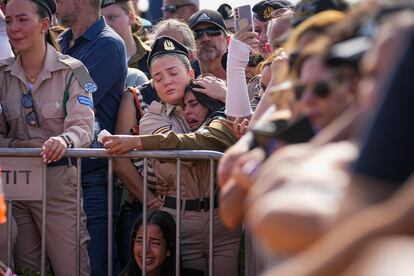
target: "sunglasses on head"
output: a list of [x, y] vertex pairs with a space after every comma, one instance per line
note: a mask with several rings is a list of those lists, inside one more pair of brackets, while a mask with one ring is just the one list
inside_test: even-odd
[[193, 30], [195, 39], [198, 39], [202, 37], [203, 35], [203, 33], [205, 33], [209, 36], [218, 36], [222, 34], [222, 30], [220, 28], [216, 27], [210, 27], [208, 28], [203, 29], [195, 30], [194, 31]]
[[28, 90], [27, 94], [23, 94], [21, 100], [21, 105], [26, 108], [31, 108], [31, 111], [26, 115], [25, 119], [27, 124], [31, 125], [29, 126], [33, 126], [40, 127], [37, 113], [35, 109], [34, 102], [32, 95], [30, 90]]
[[167, 12], [171, 14], [175, 13], [179, 9], [186, 6], [190, 6], [193, 4], [188, 3], [187, 4], [175, 5], [171, 4], [164, 6], [161, 7], [161, 9], [163, 12]]
[[294, 85], [294, 91], [296, 99], [299, 100], [302, 96], [305, 90], [310, 89], [311, 89], [314, 95], [320, 98], [327, 98], [330, 94], [331, 91], [329, 83], [326, 81], [322, 80], [320, 81], [305, 83], [298, 83]]

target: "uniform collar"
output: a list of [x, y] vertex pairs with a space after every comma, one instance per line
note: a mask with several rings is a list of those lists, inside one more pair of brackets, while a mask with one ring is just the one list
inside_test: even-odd
[[177, 106], [166, 103], [165, 105], [166, 111], [167, 116], [170, 116], [171, 113], [174, 112], [174, 111], [179, 113], [182, 112], [182, 108], [179, 106]]
[[[36, 86], [45, 80], [51, 78], [51, 72], [57, 71], [66, 68], [65, 64], [58, 61], [59, 57], [57, 51], [48, 43], [46, 43], [46, 55], [43, 68], [40, 72], [38, 77], [35, 83], [35, 87]], [[5, 71], [10, 71], [10, 74], [20, 79], [23, 83], [27, 82], [21, 63], [21, 55], [17, 55], [17, 56], [13, 63], [12, 63], [5, 68]]]

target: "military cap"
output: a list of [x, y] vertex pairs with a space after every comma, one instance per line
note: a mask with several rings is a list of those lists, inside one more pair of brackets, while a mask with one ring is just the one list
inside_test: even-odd
[[125, 2], [127, 2], [130, 0], [102, 0], [101, 3], [101, 8], [104, 8], [113, 4]]
[[174, 39], [168, 36], [159, 36], [155, 41], [152, 46], [152, 50], [149, 54], [147, 61], [148, 67], [150, 67], [152, 59], [157, 56], [165, 54], [173, 54], [171, 53], [180, 54], [185, 56], [188, 58], [189, 54], [188, 49], [183, 45]]
[[344, 0], [301, 0], [297, 5], [295, 14], [292, 25], [297, 26], [298, 25], [310, 17], [318, 13], [328, 10], [336, 10], [344, 12], [349, 8], [349, 3]]
[[56, 4], [55, 0], [32, 0], [32, 2], [34, 2], [39, 5], [46, 9], [49, 15], [49, 18], [51, 18], [53, 14], [55, 14], [57, 8], [57, 4]]
[[217, 10], [223, 17], [225, 20], [230, 19], [232, 19], [234, 16], [233, 10], [231, 6], [229, 4], [225, 3], [223, 4], [221, 4]]
[[217, 26], [227, 33], [228, 33], [228, 30], [225, 24], [224, 18], [223, 17], [219, 12], [212, 10], [207, 9], [203, 9], [194, 14], [189, 18], [187, 24], [188, 22], [189, 27], [192, 29], [197, 25], [201, 23], [211, 23]]
[[271, 19], [272, 19], [272, 15], [273, 11], [284, 8], [293, 8], [294, 6], [292, 3], [286, 0], [263, 0], [254, 5], [252, 9], [254, 17], [261, 21], [267, 21]]

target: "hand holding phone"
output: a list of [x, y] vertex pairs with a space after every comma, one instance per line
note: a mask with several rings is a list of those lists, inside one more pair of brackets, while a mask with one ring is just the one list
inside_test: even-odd
[[248, 26], [249, 27], [249, 31], [254, 31], [253, 24], [253, 20], [251, 6], [249, 5], [243, 5], [245, 6], [235, 7], [234, 10], [234, 17], [235, 29], [236, 33], [238, 32], [242, 29]]

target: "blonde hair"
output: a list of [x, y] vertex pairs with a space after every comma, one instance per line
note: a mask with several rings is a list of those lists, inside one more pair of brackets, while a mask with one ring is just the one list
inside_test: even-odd
[[333, 24], [340, 22], [346, 18], [345, 13], [339, 11], [333, 10], [329, 10], [327, 11], [321, 12], [307, 19], [297, 26], [291, 33], [288, 39], [284, 48], [286, 49], [288, 53], [292, 53], [296, 51], [298, 46], [298, 42], [301, 37], [306, 33], [311, 31], [315, 31], [319, 32], [323, 34], [326, 28], [327, 28]]

